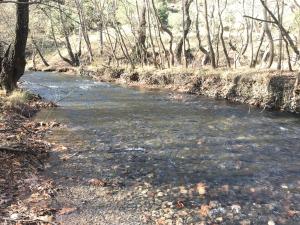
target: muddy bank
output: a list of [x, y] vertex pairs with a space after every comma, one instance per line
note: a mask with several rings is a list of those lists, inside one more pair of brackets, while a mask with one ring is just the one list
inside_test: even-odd
[[167, 69], [162, 71], [153, 69], [142, 69], [131, 71], [121, 68], [111, 68], [103, 67], [101, 68], [87, 67], [85, 68], [80, 68], [80, 75], [91, 77], [96, 80], [107, 82], [113, 82], [121, 84], [125, 84], [131, 86], [139, 86], [147, 88], [162, 88], [180, 92], [207, 96], [219, 99], [226, 99], [233, 102], [243, 103], [253, 105], [265, 109], [274, 110], [278, 110], [296, 113], [300, 113], [300, 77], [299, 73], [274, 71], [250, 70], [242, 71], [244, 70], [224, 71], [220, 70], [212, 71], [207, 69], [197, 70]]
[[3, 95], [0, 96], [0, 113], [1, 117], [0, 122], [0, 160], [1, 164], [0, 173], [0, 224], [47, 224], [53, 220], [53, 213], [50, 205], [53, 192], [53, 187], [52, 180], [43, 175], [51, 145], [44, 140], [44, 133], [51, 127], [56, 127], [60, 125], [56, 123], [40, 123], [31, 121], [31, 119], [40, 109], [54, 107], [53, 103], [45, 102], [39, 97], [29, 93], [25, 94], [21, 92], [13, 93], [11, 97], [7, 97]]

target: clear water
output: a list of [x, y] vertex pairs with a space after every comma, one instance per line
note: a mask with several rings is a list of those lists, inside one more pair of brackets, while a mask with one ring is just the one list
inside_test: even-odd
[[[55, 131], [52, 135], [51, 140], [58, 141], [70, 147], [75, 146], [77, 157], [67, 164], [69, 169], [61, 169], [60, 174], [68, 176], [72, 169], [77, 176], [93, 177], [97, 176], [122, 179], [126, 186], [141, 180], [147, 180], [155, 187], [189, 185], [204, 182], [211, 188], [224, 185], [244, 187], [265, 187], [264, 191], [256, 197], [240, 192], [229, 195], [224, 199], [219, 196], [215, 197], [223, 204], [235, 202], [266, 203], [273, 201], [280, 202], [289, 198], [289, 207], [300, 211], [299, 201], [300, 197], [300, 116], [276, 112], [269, 112], [243, 105], [232, 104], [225, 101], [218, 101], [204, 97], [185, 95], [179, 100], [174, 100], [170, 98], [172, 94], [161, 91], [149, 91], [141, 89], [124, 88], [119, 86], [82, 79], [59, 74], [38, 72], [24, 75], [25, 85], [35, 92], [48, 99], [59, 102], [61, 107], [40, 112], [36, 118], [44, 120], [51, 119], [67, 124], [70, 129]], [[287, 185], [291, 199], [282, 187]]]

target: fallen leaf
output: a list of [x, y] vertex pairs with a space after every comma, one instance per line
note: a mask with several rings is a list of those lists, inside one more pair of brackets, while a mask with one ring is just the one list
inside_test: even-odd
[[166, 223], [165, 219], [163, 218], [159, 218], [161, 219], [156, 220], [156, 225], [165, 225]]
[[186, 207], [184, 206], [184, 202], [180, 200], [178, 200], [176, 204], [176, 207], [179, 209]]
[[290, 210], [288, 212], [288, 216], [291, 217], [292, 217], [299, 214], [300, 216], [300, 211]]
[[201, 205], [201, 207], [199, 211], [199, 214], [204, 217], [206, 217], [208, 214], [210, 210], [210, 206], [208, 205]]
[[60, 210], [59, 210], [58, 214], [61, 215], [66, 215], [72, 213], [78, 209], [74, 207], [72, 208], [63, 208]]
[[196, 189], [199, 194], [200, 195], [204, 195], [206, 192], [206, 185], [203, 183], [198, 183], [196, 187]]
[[90, 180], [87, 182], [91, 185], [95, 186], [99, 186], [103, 187], [107, 185], [107, 182], [99, 179], [95, 179], [95, 178]]
[[53, 220], [53, 216], [51, 215], [46, 215], [42, 216], [39, 216], [38, 219], [44, 222], [52, 222]]

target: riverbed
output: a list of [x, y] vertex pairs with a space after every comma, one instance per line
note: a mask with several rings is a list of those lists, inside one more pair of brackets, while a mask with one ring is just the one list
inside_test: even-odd
[[300, 224], [300, 117], [292, 114], [266, 111], [242, 105], [197, 96], [173, 93], [164, 91], [129, 88], [56, 73], [35, 72], [26, 74], [23, 79], [23, 85], [47, 99], [57, 102], [61, 107], [41, 111], [34, 120], [43, 121], [53, 120], [65, 124], [65, 128], [55, 130], [48, 134], [47, 139], [51, 142], [64, 147], [52, 153], [47, 168], [47, 174], [53, 178], [58, 188], [57, 194], [53, 206], [57, 208], [69, 208], [70, 213], [57, 214], [57, 220], [65, 224], [246, 224]]

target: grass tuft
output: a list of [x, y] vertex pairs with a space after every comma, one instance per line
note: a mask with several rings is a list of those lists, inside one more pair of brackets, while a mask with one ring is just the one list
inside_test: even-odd
[[9, 107], [16, 107], [21, 106], [28, 102], [28, 101], [32, 99], [33, 95], [28, 92], [20, 90], [17, 90], [5, 98], [5, 105]]

